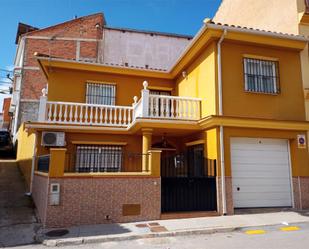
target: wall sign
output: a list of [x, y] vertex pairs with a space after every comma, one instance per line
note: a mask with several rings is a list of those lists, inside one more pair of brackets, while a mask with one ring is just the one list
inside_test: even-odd
[[306, 136], [304, 135], [297, 135], [298, 147], [299, 148], [306, 148]]

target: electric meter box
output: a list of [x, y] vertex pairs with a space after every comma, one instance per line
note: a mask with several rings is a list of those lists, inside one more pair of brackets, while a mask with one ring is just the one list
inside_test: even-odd
[[50, 195], [49, 204], [52, 205], [60, 205], [60, 184], [58, 183], [51, 183], [50, 186]]

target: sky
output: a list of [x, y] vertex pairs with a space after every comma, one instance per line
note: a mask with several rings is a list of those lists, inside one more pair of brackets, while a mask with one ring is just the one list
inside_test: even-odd
[[195, 35], [202, 25], [202, 21], [207, 17], [212, 19], [222, 0], [0, 0], [1, 13], [0, 18], [1, 33], [0, 40], [0, 112], [2, 109], [2, 104], [3, 98], [8, 95], [1, 94], [1, 90], [7, 90], [9, 85], [4, 82], [10, 82], [6, 77], [7, 72], [4, 70], [12, 70], [13, 66], [16, 49], [15, 40], [18, 22], [25, 23], [40, 28], [51, 26], [71, 19], [75, 16], [79, 17], [99, 12], [103, 12], [108, 26], [129, 28], [182, 34]]

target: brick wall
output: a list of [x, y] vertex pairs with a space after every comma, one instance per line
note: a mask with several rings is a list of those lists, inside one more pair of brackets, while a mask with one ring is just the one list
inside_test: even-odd
[[[160, 178], [143, 178], [135, 177], [119, 178], [115, 177], [111, 178], [50, 178], [48, 183], [60, 183], [60, 206], [52, 206], [47, 203], [44, 208], [44, 204], [48, 198], [45, 193], [46, 187], [46, 182], [42, 181], [40, 177], [35, 175], [34, 194], [34, 200], [39, 212], [40, 217], [45, 227], [68, 227], [76, 225], [97, 224], [120, 222], [125, 222], [160, 219], [161, 209], [161, 189]], [[140, 205], [140, 213], [135, 215], [123, 215], [123, 204], [129, 204]], [[105, 219], [108, 215], [109, 220]]]
[[23, 75], [23, 81], [21, 87], [21, 99], [32, 99], [39, 100], [39, 98], [42, 94], [41, 90], [46, 87], [47, 83], [47, 81], [42, 71], [40, 70], [24, 70]]
[[[25, 47], [23, 75], [21, 85], [20, 99], [23, 101], [20, 104], [17, 128], [23, 121], [32, 121], [36, 120], [38, 109], [38, 103], [34, 103], [33, 100], [38, 100], [41, 95], [41, 90], [46, 87], [47, 81], [36, 60], [33, 53], [37, 52], [66, 59], [74, 59], [78, 58], [96, 61], [97, 57], [98, 45], [96, 39], [102, 39], [102, 27], [105, 22], [102, 14], [95, 14], [92, 15], [72, 20], [64, 23], [40, 30], [35, 31], [25, 34]], [[98, 29], [95, 24], [100, 24]]]

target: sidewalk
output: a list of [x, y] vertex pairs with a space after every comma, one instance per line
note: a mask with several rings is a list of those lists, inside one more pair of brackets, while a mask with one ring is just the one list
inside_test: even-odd
[[196, 234], [203, 234], [219, 232], [230, 232], [240, 228], [264, 226], [283, 224], [288, 224], [309, 222], [309, 211], [300, 213], [291, 211], [281, 211], [283, 212], [278, 212], [254, 214], [242, 214], [230, 216], [223, 216], [183, 219], [165, 220], [161, 220], [145, 222], [140, 222], [117, 224], [111, 224], [84, 226], [73, 227], [69, 229], [69, 233], [63, 237], [57, 238], [50, 238], [44, 234], [50, 230], [40, 230], [37, 236], [37, 240], [48, 246], [75, 245], [85, 243], [95, 243], [111, 241], [119, 241], [146, 238], [161, 237]]

